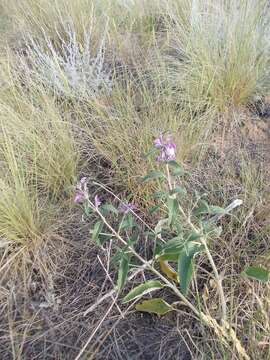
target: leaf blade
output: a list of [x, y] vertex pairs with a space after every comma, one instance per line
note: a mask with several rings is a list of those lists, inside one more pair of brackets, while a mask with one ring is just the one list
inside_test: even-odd
[[178, 205], [177, 200], [173, 197], [170, 196], [168, 199], [167, 204], [169, 213], [168, 216], [168, 224], [171, 225], [174, 223], [178, 213]]
[[137, 311], [147, 312], [148, 313], [160, 315], [164, 315], [170, 311], [174, 310], [172, 309], [174, 308], [162, 299], [160, 298], [156, 298], [152, 299], [146, 300], [141, 303], [136, 305], [135, 307]]
[[184, 295], [187, 295], [188, 290], [190, 282], [192, 278], [193, 272], [193, 260], [192, 256], [187, 255], [186, 251], [187, 250], [183, 249], [178, 258], [178, 274], [180, 281], [180, 286], [181, 290]]
[[178, 275], [176, 271], [172, 268], [168, 262], [168, 261], [160, 259], [159, 260], [160, 270], [170, 279], [176, 282], [180, 282], [178, 280]]
[[183, 166], [181, 166], [174, 160], [170, 160], [169, 162], [168, 160], [168, 165], [173, 168], [173, 172], [172, 175], [175, 176], [181, 176], [185, 174], [185, 172], [182, 167]]
[[249, 266], [249, 267], [245, 269], [244, 273], [250, 278], [266, 283], [270, 280], [270, 271], [264, 268], [256, 266]]
[[163, 288], [164, 286], [160, 281], [156, 280], [150, 280], [146, 282], [142, 284], [141, 284], [134, 288], [123, 298], [122, 303], [126, 303], [136, 299], [142, 296], [155, 290], [157, 290]]
[[97, 221], [94, 226], [92, 233], [92, 240], [96, 242], [96, 243], [100, 245], [99, 240], [99, 236], [103, 228], [104, 224], [101, 220], [99, 221]]
[[125, 284], [127, 277], [129, 269], [129, 260], [128, 256], [124, 255], [123, 255], [120, 261], [119, 270], [118, 269], [117, 287], [119, 292], [122, 290]]
[[145, 182], [155, 179], [161, 178], [164, 179], [165, 177], [164, 173], [160, 171], [156, 170], [153, 170], [151, 171], [145, 176], [141, 179], [142, 184], [144, 182]]
[[111, 204], [105, 204], [101, 206], [101, 210], [103, 210], [106, 214], [108, 213], [112, 213], [116, 215], [118, 215], [119, 211]]

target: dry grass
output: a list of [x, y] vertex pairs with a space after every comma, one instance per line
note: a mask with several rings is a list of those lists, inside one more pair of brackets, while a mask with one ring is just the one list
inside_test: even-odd
[[[149, 85], [143, 74], [139, 76], [134, 85], [129, 79], [123, 85], [117, 85], [110, 96], [96, 101], [86, 110], [78, 109], [81, 121], [89, 136], [90, 141], [94, 144], [97, 156], [101, 157], [108, 161], [112, 168], [114, 175], [113, 183], [125, 184], [126, 189], [143, 205], [149, 202], [153, 184], [142, 185], [140, 182], [142, 177], [146, 175], [148, 171], [157, 167], [154, 156], [146, 158], [146, 154], [153, 145], [153, 140], [164, 132], [172, 132], [179, 150], [177, 155], [180, 162], [190, 164], [197, 161], [209, 144], [209, 136], [212, 124], [211, 120], [212, 114], [207, 112], [199, 116], [194, 115], [189, 111], [180, 109], [169, 98], [158, 93], [159, 89]], [[138, 88], [137, 83], [141, 83], [141, 88]]]
[[[153, 157], [145, 157], [155, 137], [166, 130], [174, 134], [178, 159], [191, 175], [182, 179], [190, 193], [195, 190], [207, 193], [211, 203], [225, 206], [238, 196], [245, 204], [231, 219], [222, 220], [223, 236], [209, 244], [219, 271], [223, 276], [230, 322], [251, 359], [269, 359], [270, 284], [261, 284], [243, 277], [241, 273], [248, 264], [262, 264], [269, 267], [269, 130], [269, 118], [263, 119], [246, 108], [256, 99], [268, 106], [265, 99], [269, 91], [269, 20], [265, 1], [246, 0], [232, 1], [168, 0], [150, 1], [34, 0], [11, 1], [3, 0], [0, 5], [10, 18], [0, 25], [5, 28], [0, 40], [0, 292], [0, 357], [4, 359], [45, 358], [76, 358], [88, 339], [93, 338], [83, 355], [88, 358], [113, 360], [134, 358], [173, 359], [183, 355], [183, 359], [237, 359], [236, 350], [224, 347], [216, 336], [181, 308], [182, 313], [158, 319], [146, 315], [134, 314], [133, 310], [115, 306], [93, 336], [100, 320], [112, 304], [111, 298], [100, 305], [95, 312], [83, 317], [85, 310], [112, 288], [116, 270], [107, 265], [115, 250], [114, 246], [98, 250], [89, 240], [89, 223], [72, 204], [74, 185], [82, 175], [98, 178], [120, 192], [119, 197], [130, 196], [151, 223], [147, 209], [152, 200], [153, 183], [141, 184], [140, 179], [150, 169], [158, 167]], [[198, 281], [193, 283], [190, 298], [218, 318], [218, 296], [207, 260], [203, 257], [199, 259]], [[107, 78], [110, 91], [99, 91]], [[75, 85], [69, 68], [79, 76]], [[88, 59], [88, 43], [95, 54]], [[54, 82], [47, 75], [52, 69], [55, 73]], [[24, 64], [24, 72], [18, 63]]]
[[73, 190], [72, 188], [76, 179], [78, 165], [81, 160], [81, 153], [83, 145], [82, 136], [80, 143], [75, 138], [81, 131], [71, 117], [68, 107], [64, 105], [60, 110], [58, 107], [56, 98], [46, 94], [46, 89], [33, 83], [29, 85], [29, 90], [21, 83], [19, 75], [15, 69], [14, 59], [9, 59], [2, 64], [2, 69], [4, 85], [0, 95], [0, 114], [1, 124], [10, 139], [12, 139], [13, 145], [19, 149], [22, 157], [26, 173], [36, 178], [37, 184], [39, 191], [44, 192], [55, 198], [59, 198], [65, 194], [70, 194]]
[[81, 1], [77, 0], [73, 1], [70, 0], [66, 1], [62, 0], [58, 1], [53, 0], [45, 1], [42, 0], [38, 2], [30, 0], [24, 0], [19, 3], [15, 1], [7, 1], [3, 0], [6, 11], [13, 20], [16, 25], [27, 35], [31, 34], [34, 38], [43, 37], [44, 33], [49, 37], [55, 38], [56, 31], [64, 36], [65, 32], [65, 25], [69, 23], [73, 23], [75, 28], [76, 33], [79, 39], [83, 39], [85, 26], [90, 24], [93, 14], [95, 2], [91, 0], [85, 0]]
[[191, 1], [183, 1], [184, 7], [180, 6], [180, 11], [176, 11], [173, 5], [171, 12], [171, 19], [173, 23], [170, 30], [172, 46], [176, 55], [170, 60], [171, 66], [169, 77], [173, 86], [177, 91], [175, 95], [183, 102], [192, 103], [192, 107], [196, 109], [204, 109], [209, 106], [216, 110], [224, 112], [228, 108], [244, 104], [266, 94], [269, 88], [269, 79], [268, 70], [269, 57], [268, 26], [269, 22], [266, 1], [259, 2], [251, 0], [245, 1], [221, 1], [217, 3], [213, 2], [195, 1], [191, 7]]

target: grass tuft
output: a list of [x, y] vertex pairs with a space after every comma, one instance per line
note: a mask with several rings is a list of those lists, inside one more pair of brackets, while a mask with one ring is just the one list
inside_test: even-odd
[[251, 0], [237, 2], [233, 1], [207, 2], [194, 1], [183, 1], [184, 7], [180, 7], [182, 12], [170, 10], [172, 24], [170, 28], [171, 43], [175, 54], [169, 61], [170, 65], [169, 77], [172, 82], [179, 100], [192, 105], [194, 109], [204, 109], [210, 106], [219, 111], [224, 112], [227, 108], [243, 105], [268, 92], [269, 86], [269, 43], [268, 39], [269, 27], [269, 16], [265, 1], [258, 2]]

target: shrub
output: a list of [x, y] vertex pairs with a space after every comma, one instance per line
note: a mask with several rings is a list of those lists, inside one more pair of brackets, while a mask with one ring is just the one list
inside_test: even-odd
[[19, 53], [19, 60], [23, 77], [23, 81], [43, 85], [45, 89], [50, 89], [55, 95], [78, 99], [98, 97], [111, 92], [112, 85], [111, 74], [105, 61], [105, 44], [106, 28], [97, 49], [95, 51], [91, 36], [91, 29], [84, 31], [84, 35], [83, 42], [80, 43], [73, 25], [66, 27], [66, 37], [62, 37], [59, 33], [56, 46], [55, 41], [50, 38], [44, 33], [44, 39], [36, 40], [30, 36], [26, 41], [26, 57]]

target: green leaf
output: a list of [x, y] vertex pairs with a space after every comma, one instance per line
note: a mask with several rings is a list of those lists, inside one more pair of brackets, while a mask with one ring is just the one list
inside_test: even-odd
[[129, 269], [129, 257], [125, 254], [124, 253], [120, 261], [118, 273], [117, 286], [119, 292], [121, 291], [124, 285], [125, 284]]
[[158, 260], [165, 261], [177, 262], [178, 261], [179, 253], [180, 252], [175, 252], [173, 253], [168, 253], [158, 256]]
[[205, 251], [205, 246], [202, 244], [198, 243], [194, 241], [191, 241], [185, 244], [185, 250], [188, 256], [193, 257], [197, 254], [202, 252]]
[[183, 231], [182, 224], [177, 221], [176, 221], [174, 225], [175, 230], [178, 235], [179, 233], [178, 237], [182, 232]]
[[139, 239], [140, 235], [138, 232], [135, 232], [131, 234], [127, 240], [128, 245], [129, 245], [133, 247]]
[[157, 225], [156, 225], [154, 230], [156, 235], [159, 235], [162, 231], [162, 229], [167, 227], [168, 225], [168, 219], [162, 219], [158, 221]]
[[159, 256], [162, 250], [163, 242], [162, 242], [157, 239], [156, 243], [155, 244], [153, 254], [155, 258]]
[[185, 174], [185, 171], [183, 169], [176, 161], [172, 160], [170, 161], [168, 161], [168, 165], [174, 169], [173, 173], [171, 174], [174, 176], [180, 176]]
[[168, 218], [168, 224], [171, 225], [173, 224], [177, 216], [178, 212], [178, 204], [177, 200], [173, 197], [169, 197], [167, 203], [169, 213]]
[[200, 200], [198, 204], [198, 207], [193, 211], [194, 213], [194, 215], [208, 214], [209, 210], [209, 206], [207, 202], [204, 200]]
[[119, 229], [119, 230], [130, 229], [131, 229], [137, 226], [136, 222], [132, 214], [127, 214], [120, 224]]
[[200, 239], [201, 238], [201, 234], [194, 232], [190, 232], [192, 233], [189, 233], [187, 237], [185, 239], [187, 242], [196, 241]]
[[227, 211], [223, 208], [218, 206], [214, 206], [210, 205], [209, 208], [210, 212], [208, 213], [211, 215], [222, 215], [227, 214]]
[[107, 241], [111, 239], [112, 239], [112, 235], [110, 234], [100, 233], [98, 237], [98, 240], [97, 241], [99, 245], [102, 245]]
[[84, 203], [84, 211], [86, 216], [88, 216], [93, 212], [91, 207], [86, 203]]
[[188, 290], [189, 285], [193, 274], [193, 259], [196, 254], [201, 252], [205, 250], [205, 249], [204, 245], [195, 242], [189, 241], [185, 246], [180, 253], [178, 259], [178, 273], [180, 281], [180, 287], [183, 294], [186, 295]]
[[176, 169], [182, 166], [179, 165], [181, 164], [176, 163], [178, 162], [174, 160], [170, 160], [166, 162], [168, 163], [167, 164], [171, 167]]
[[181, 236], [178, 236], [171, 239], [165, 243], [162, 249], [161, 255], [168, 253], [174, 253], [179, 254], [183, 247], [184, 246], [183, 239]]
[[222, 215], [227, 214], [227, 213], [225, 209], [218, 206], [214, 206], [210, 205], [204, 200], [200, 200], [199, 205], [194, 211], [194, 215], [207, 215], [205, 214], [212, 215]]
[[187, 189], [177, 186], [175, 188], [170, 191], [170, 195], [176, 195], [174, 194], [182, 195], [186, 195], [187, 191], [185, 190]]
[[151, 207], [150, 207], [149, 211], [151, 215], [160, 209], [162, 207], [160, 205], [156, 205]]
[[159, 315], [164, 315], [170, 311], [174, 310], [172, 309], [174, 308], [162, 299], [160, 298], [156, 298], [152, 299], [146, 300], [141, 303], [136, 305], [135, 307], [137, 311], [139, 311], [156, 314]]
[[94, 226], [92, 233], [92, 240], [93, 240], [98, 243], [99, 237], [100, 234], [103, 228], [104, 224], [102, 221], [97, 221]]
[[173, 171], [172, 175], [175, 176], [181, 176], [185, 174], [184, 170], [181, 168], [178, 169]]
[[160, 171], [154, 170], [150, 171], [147, 175], [143, 177], [141, 181], [144, 182], [149, 181], [153, 179], [162, 178], [164, 179], [165, 177], [164, 173]]
[[247, 276], [254, 279], [265, 283], [269, 281], [270, 277], [270, 271], [264, 268], [256, 266], [249, 266], [244, 272]]
[[164, 191], [158, 191], [154, 193], [153, 196], [155, 199], [163, 199], [167, 198], [167, 197], [169, 193]]
[[203, 232], [204, 236], [209, 237], [207, 236], [216, 237], [220, 237], [223, 229], [222, 230], [222, 226], [216, 226], [215, 223], [212, 222], [208, 220], [204, 221], [201, 221], [200, 223], [203, 229]]
[[110, 212], [115, 214], [118, 215], [119, 211], [111, 204], [105, 204], [100, 207], [101, 209], [105, 214], [110, 213]]
[[193, 258], [192, 256], [188, 256], [185, 249], [183, 249], [178, 258], [178, 273], [180, 281], [180, 287], [183, 294], [186, 295], [188, 290], [189, 285], [192, 278], [193, 272]]
[[142, 284], [141, 284], [133, 289], [124, 297], [123, 302], [124, 303], [130, 302], [131, 301], [146, 294], [158, 289], [160, 289], [164, 286], [160, 281], [154, 280], [150, 280], [146, 282]]
[[118, 249], [113, 257], [112, 256], [111, 262], [114, 266], [118, 266], [121, 259], [123, 255], [123, 249], [118, 248]]

